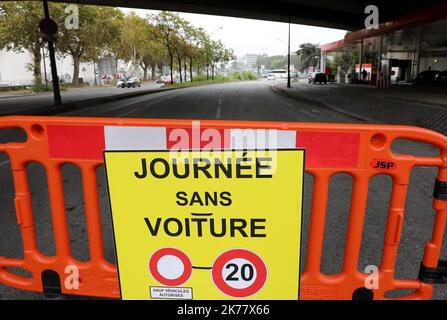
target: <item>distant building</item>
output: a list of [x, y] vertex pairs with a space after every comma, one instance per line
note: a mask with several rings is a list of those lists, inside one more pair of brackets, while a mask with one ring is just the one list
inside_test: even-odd
[[245, 70], [256, 70], [256, 64], [258, 57], [258, 55], [254, 54], [247, 54], [241, 59], [240, 59]]

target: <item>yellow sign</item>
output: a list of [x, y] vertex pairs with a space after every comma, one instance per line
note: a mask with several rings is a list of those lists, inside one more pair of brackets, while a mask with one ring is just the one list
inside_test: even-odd
[[189, 151], [177, 153], [166, 151], [108, 151], [104, 152], [114, 230], [121, 294], [122, 299], [298, 299], [304, 158], [304, 150]]

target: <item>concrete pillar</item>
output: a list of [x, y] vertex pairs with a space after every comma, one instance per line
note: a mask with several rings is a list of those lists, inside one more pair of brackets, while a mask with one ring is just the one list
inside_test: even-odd
[[326, 52], [321, 51], [320, 60], [320, 72], [321, 72], [325, 73], [326, 65], [325, 61], [326, 56]]
[[377, 61], [377, 69], [376, 84], [376, 88], [377, 86], [378, 88], [380, 79], [382, 79], [382, 62], [383, 44], [383, 35], [380, 36], [379, 45], [379, 49]]
[[363, 58], [363, 46], [364, 42], [362, 37], [360, 45], [359, 67], [358, 81], [362, 79], [361, 74], [362, 70]]
[[418, 27], [417, 36], [415, 42], [415, 67], [416, 65], [415, 75], [418, 75], [420, 71], [420, 64], [421, 54], [422, 36], [422, 27]]

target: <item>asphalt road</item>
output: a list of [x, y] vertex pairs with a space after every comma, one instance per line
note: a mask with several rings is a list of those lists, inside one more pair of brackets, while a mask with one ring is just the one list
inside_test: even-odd
[[[327, 109], [284, 97], [271, 89], [271, 83], [264, 81], [252, 81], [196, 87], [151, 94], [104, 104], [97, 104], [81, 111], [69, 112], [61, 115], [78, 116], [148, 118], [205, 119], [279, 121], [333, 122], [346, 123], [359, 122], [354, 119]], [[434, 217], [432, 207], [432, 192], [436, 171], [428, 168], [419, 168], [414, 170], [409, 188], [402, 238], [397, 260], [396, 278], [416, 279], [425, 243], [430, 238]], [[331, 181], [321, 272], [328, 274], [335, 274], [341, 270], [352, 182], [350, 176], [340, 173]], [[391, 187], [391, 180], [385, 176], [379, 176], [371, 181], [365, 224], [365, 228], [358, 270], [363, 271], [367, 265], [379, 265]], [[75, 258], [82, 260], [88, 260], [87, 240], [81, 183], [78, 170], [73, 166], [63, 166], [63, 177], [72, 252]], [[21, 257], [21, 242], [14, 211], [12, 182], [9, 163], [5, 155], [0, 154], [0, 185], [2, 189], [0, 196], [0, 256]], [[45, 171], [37, 164], [31, 164], [29, 168], [29, 178], [35, 216], [39, 247], [44, 253], [50, 255], [55, 253], [53, 235], [51, 230], [47, 188], [45, 181]], [[103, 171], [99, 171], [98, 180], [99, 185], [106, 256], [111, 262], [115, 260], [114, 254], [107, 196]], [[398, 152], [422, 155], [432, 155], [437, 153], [433, 147], [405, 141], [395, 145]], [[311, 199], [312, 178], [306, 173], [304, 205], [304, 230], [303, 241], [306, 248]], [[20, 291], [0, 285], [0, 299], [42, 299], [41, 294]], [[437, 286], [433, 299], [447, 299], [447, 290], [445, 286]], [[0, 142], [19, 137], [15, 132], [0, 133]], [[408, 293], [405, 291], [390, 293], [390, 297]]]
[[[133, 88], [101, 87], [95, 88], [96, 87], [88, 88], [74, 88], [67, 90], [61, 92], [62, 103], [74, 103], [89, 99], [117, 95], [129, 92], [133, 92], [160, 88], [162, 84], [148, 83], [143, 83], [141, 87]], [[53, 104], [53, 92], [46, 92], [44, 93], [33, 94], [21, 96], [0, 96], [0, 115], [6, 114], [10, 112], [10, 110], [14, 110], [19, 113], [24, 113], [35, 108], [50, 106]]]

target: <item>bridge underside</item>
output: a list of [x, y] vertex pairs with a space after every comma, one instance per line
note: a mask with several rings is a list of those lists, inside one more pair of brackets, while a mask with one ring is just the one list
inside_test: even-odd
[[399, 16], [414, 12], [441, 2], [443, 0], [375, 0], [371, 1], [363, 0], [345, 0], [341, 1], [331, 0], [273, 0], [267, 1], [245, 0], [147, 0], [65, 0], [59, 2], [64, 2], [134, 8], [162, 10], [205, 14], [284, 22], [290, 21], [293, 23], [349, 30], [357, 30], [363, 28], [366, 15], [364, 11], [366, 6], [375, 5], [379, 7], [381, 21], [389, 21]]

